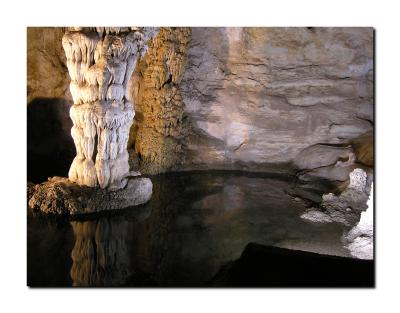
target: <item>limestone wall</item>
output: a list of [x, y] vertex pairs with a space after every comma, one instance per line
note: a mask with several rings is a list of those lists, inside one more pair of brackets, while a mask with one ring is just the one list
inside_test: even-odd
[[[145, 56], [139, 63], [128, 87], [135, 105], [135, 119], [130, 132], [128, 145], [131, 169], [139, 169], [145, 173], [156, 173], [173, 170], [208, 169], [238, 169], [262, 171], [295, 170], [305, 180], [320, 177], [341, 181], [345, 180], [358, 162], [368, 167], [373, 164], [373, 69], [373, 28], [188, 28], [161, 28], [157, 37], [153, 39]], [[28, 141], [28, 154], [35, 150], [33, 142], [42, 142], [44, 153], [53, 154], [45, 145], [57, 145], [58, 138], [68, 138], [71, 124], [65, 114], [69, 109], [71, 98], [67, 87], [69, 82], [61, 45], [62, 30], [58, 28], [36, 29], [28, 29], [28, 103], [43, 98], [57, 108], [59, 131], [57, 136], [40, 128], [40, 123], [31, 128], [33, 133]]]
[[[193, 130], [189, 139], [186, 164], [187, 168], [206, 168], [210, 166], [219, 168], [268, 169], [280, 164], [287, 168], [293, 166], [298, 167], [307, 154], [306, 163], [299, 167], [310, 170], [336, 164], [339, 158], [344, 161], [352, 158], [352, 148], [347, 145], [354, 139], [373, 129], [373, 29], [369, 28], [192, 28], [192, 39], [188, 54], [188, 63], [181, 84], [182, 95]], [[326, 174], [340, 179], [347, 178], [349, 169], [344, 173]], [[319, 153], [308, 153], [314, 150], [317, 144]]]

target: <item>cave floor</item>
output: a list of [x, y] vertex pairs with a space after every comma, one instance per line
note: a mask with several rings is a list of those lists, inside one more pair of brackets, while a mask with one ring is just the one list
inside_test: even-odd
[[91, 215], [73, 219], [48, 217], [28, 212], [27, 234], [28, 270], [28, 286], [172, 286], [205, 286], [226, 263], [239, 258], [247, 244], [251, 242], [259, 244], [340, 256], [351, 257], [340, 240], [345, 228], [336, 224], [312, 224], [301, 219], [301, 215], [309, 205], [300, 198], [293, 197], [294, 177], [238, 172], [184, 172], [152, 176], [153, 196], [147, 204], [121, 211], [104, 214]]

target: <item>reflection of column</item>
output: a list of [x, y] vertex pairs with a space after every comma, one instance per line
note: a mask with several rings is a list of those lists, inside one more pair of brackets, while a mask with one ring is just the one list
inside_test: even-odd
[[102, 27], [90, 28], [75, 27], [68, 30], [63, 37], [62, 43], [66, 54], [68, 71], [71, 78], [70, 89], [74, 103], [70, 110], [70, 114], [73, 124], [71, 132], [76, 148], [76, 155], [69, 172], [69, 179], [81, 185], [119, 188], [123, 188], [126, 184], [126, 177], [129, 173], [127, 146], [129, 131], [133, 121], [134, 113], [133, 104], [127, 100], [126, 88], [138, 60], [146, 49], [146, 43], [156, 32], [151, 28], [138, 28], [118, 27], [106, 28]]
[[128, 253], [126, 242], [126, 238], [128, 223], [124, 218], [114, 218], [110, 219], [102, 218], [98, 220], [81, 222], [75, 221], [71, 222], [75, 237], [75, 244], [71, 254], [73, 264], [70, 272], [73, 282], [73, 286], [119, 286], [125, 283], [130, 274]]

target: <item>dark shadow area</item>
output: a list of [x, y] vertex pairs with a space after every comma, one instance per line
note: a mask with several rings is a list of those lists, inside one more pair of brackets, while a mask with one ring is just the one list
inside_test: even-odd
[[[70, 270], [72, 265], [72, 261], [70, 256], [74, 243], [73, 233], [69, 225], [69, 221], [65, 219], [53, 218], [49, 218], [44, 216], [28, 214], [27, 227], [27, 240], [28, 244], [27, 249], [27, 281], [30, 287], [64, 287], [71, 286], [72, 282], [70, 275]], [[38, 244], [31, 250], [30, 242], [37, 242]]]
[[72, 126], [72, 122], [69, 117], [69, 111], [70, 105], [68, 101], [62, 98], [36, 98], [28, 104], [27, 111], [27, 180], [35, 183], [39, 183], [52, 176], [67, 176], [69, 168], [75, 154], [75, 148], [70, 132]]
[[[340, 225], [333, 224], [315, 225], [306, 222], [299, 217], [307, 207], [305, 203], [293, 200], [293, 178], [286, 175], [222, 171], [200, 172], [169, 173], [150, 177], [153, 183], [153, 197], [147, 204], [120, 211], [112, 211], [61, 219], [36, 213], [28, 215], [28, 285], [34, 287], [62, 286], [123, 287], [203, 287], [268, 286], [373, 286], [373, 262], [351, 259], [341, 240], [343, 229]], [[261, 244], [263, 248], [254, 247], [253, 242]], [[298, 251], [303, 249], [317, 253], [309, 253]], [[339, 255], [343, 257], [328, 256], [323, 254]], [[284, 247], [290, 250], [268, 247]]]
[[374, 260], [364, 260], [318, 254], [309, 252], [294, 250], [262, 245], [254, 243], [249, 243], [244, 250], [240, 258], [222, 267], [213, 279], [210, 285], [216, 287], [374, 287], [375, 283], [374, 276]]

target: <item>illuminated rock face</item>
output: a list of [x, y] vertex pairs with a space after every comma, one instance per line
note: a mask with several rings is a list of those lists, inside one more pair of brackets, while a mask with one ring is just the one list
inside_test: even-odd
[[126, 88], [138, 60], [147, 50], [146, 42], [156, 34], [156, 28], [103, 27], [89, 28], [76, 27], [69, 28], [63, 37], [62, 42], [67, 59], [67, 66], [71, 80], [70, 89], [74, 104], [70, 110], [70, 116], [73, 122], [71, 132], [76, 148], [76, 154], [69, 171], [69, 179], [77, 184], [93, 187], [98, 186], [102, 188], [117, 189], [124, 188], [127, 182], [126, 177], [130, 175], [128, 162], [127, 143], [134, 115], [134, 107], [127, 97]]

